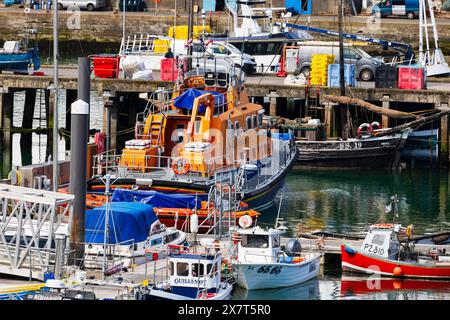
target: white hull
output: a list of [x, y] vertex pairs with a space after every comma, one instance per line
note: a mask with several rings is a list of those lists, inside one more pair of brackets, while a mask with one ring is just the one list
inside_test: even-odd
[[238, 263], [234, 265], [237, 272], [237, 283], [248, 290], [261, 289], [270, 289], [290, 286], [302, 283], [311, 279], [317, 276], [320, 269], [320, 254], [316, 254], [311, 258], [297, 264], [287, 263]]

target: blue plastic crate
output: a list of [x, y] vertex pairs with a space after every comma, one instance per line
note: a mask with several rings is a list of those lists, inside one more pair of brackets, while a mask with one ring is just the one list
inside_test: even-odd
[[[339, 87], [340, 85], [340, 65], [338, 64], [330, 64], [328, 67], [328, 84], [327, 82], [328, 87]], [[346, 84], [353, 87], [356, 85], [356, 72], [355, 65], [353, 64], [345, 64], [344, 67], [344, 76]]]

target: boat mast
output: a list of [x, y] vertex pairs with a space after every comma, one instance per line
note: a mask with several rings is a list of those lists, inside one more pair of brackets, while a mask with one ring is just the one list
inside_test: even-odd
[[188, 37], [187, 42], [188, 40], [187, 55], [188, 56], [187, 65], [188, 71], [192, 69], [192, 51], [193, 43], [190, 43], [191, 39], [193, 42], [193, 0], [189, 0], [188, 9]]
[[53, 83], [54, 89], [53, 124], [53, 139], [52, 143], [53, 147], [53, 157], [52, 155], [53, 163], [52, 171], [53, 179], [53, 191], [57, 192], [58, 188], [58, 85], [58, 61], [59, 57], [58, 46], [58, 7], [55, 3], [53, 6], [53, 66], [54, 76]]
[[105, 189], [105, 195], [106, 199], [105, 204], [105, 215], [104, 234], [103, 255], [103, 262], [102, 267], [103, 275], [103, 279], [105, 279], [105, 275], [107, 262], [106, 249], [107, 251], [107, 242], [109, 239], [109, 205], [110, 183], [110, 175], [106, 173], [105, 180], [106, 178]]
[[[339, 2], [338, 10], [339, 38], [339, 54], [340, 76], [340, 95], [344, 97], [346, 93], [345, 91], [344, 58], [343, 27], [344, 9], [343, 0], [338, 0]], [[346, 122], [343, 110], [343, 108], [340, 108], [341, 128], [342, 138], [347, 139], [345, 132]]]

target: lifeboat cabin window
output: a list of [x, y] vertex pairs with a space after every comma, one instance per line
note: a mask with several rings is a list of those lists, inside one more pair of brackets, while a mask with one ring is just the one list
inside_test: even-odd
[[263, 120], [263, 113], [259, 113], [258, 116], [258, 127], [262, 126]]
[[269, 246], [269, 237], [266, 235], [262, 235], [244, 234], [241, 243], [242, 247], [251, 248], [268, 248]]
[[170, 275], [172, 275], [173, 277], [174, 273], [174, 262], [172, 261], [170, 261], [169, 267], [170, 271]]
[[180, 262], [178, 262], [177, 265], [177, 275], [180, 276], [188, 276], [189, 274], [189, 267], [188, 263]]
[[202, 264], [195, 263], [193, 264], [192, 265], [192, 270], [191, 275], [194, 277], [203, 276], [204, 274], [204, 265]]
[[239, 127], [239, 123], [237, 120], [235, 123], [235, 129], [238, 130], [239, 130], [240, 126]]
[[257, 128], [258, 126], [258, 122], [257, 117], [258, 116], [254, 115], [252, 116], [253, 128]]
[[251, 117], [246, 117], [246, 120], [247, 130], [251, 129], [252, 127]]

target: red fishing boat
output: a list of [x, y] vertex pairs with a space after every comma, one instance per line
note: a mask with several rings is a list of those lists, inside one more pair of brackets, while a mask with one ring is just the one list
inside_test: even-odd
[[400, 224], [395, 224], [398, 216], [397, 207], [398, 199], [394, 196], [388, 210], [394, 210], [394, 224], [375, 224], [370, 227], [362, 245], [359, 249], [351, 247], [345, 244], [341, 244], [342, 269], [345, 271], [361, 272], [371, 274], [378, 274], [383, 276], [400, 277], [450, 279], [450, 255], [446, 252], [445, 248], [440, 250], [436, 248], [430, 249], [428, 253], [420, 253], [414, 250], [414, 246], [408, 241], [401, 244], [398, 237], [403, 231], [409, 239], [412, 235], [413, 229], [412, 225], [406, 228], [402, 228]]

